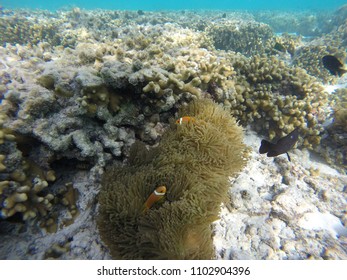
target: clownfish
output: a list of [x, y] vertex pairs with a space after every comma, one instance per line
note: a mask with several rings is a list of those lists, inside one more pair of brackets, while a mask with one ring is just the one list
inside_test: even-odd
[[189, 122], [193, 122], [196, 120], [192, 117], [186, 116], [184, 116], [182, 117], [177, 120], [176, 119], [176, 124], [188, 123]]
[[145, 212], [153, 206], [153, 204], [154, 204], [164, 199], [164, 197], [166, 193], [166, 187], [164, 186], [158, 186], [148, 198], [144, 204], [143, 209], [143, 213]]

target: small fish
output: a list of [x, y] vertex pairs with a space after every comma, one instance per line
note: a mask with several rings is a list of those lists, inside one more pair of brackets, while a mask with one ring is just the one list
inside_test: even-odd
[[196, 120], [192, 117], [186, 116], [184, 116], [182, 117], [177, 120], [176, 119], [176, 124], [188, 123], [189, 122], [193, 122]]
[[285, 136], [279, 139], [276, 144], [270, 142], [266, 140], [261, 140], [261, 145], [259, 149], [259, 153], [262, 154], [267, 153], [267, 157], [272, 157], [277, 156], [281, 154], [286, 153], [289, 161], [291, 161], [288, 151], [294, 146], [298, 139], [299, 133], [298, 127], [292, 131], [292, 132]]
[[274, 50], [275, 49], [278, 51], [282, 52], [286, 52], [286, 48], [280, 43], [276, 42], [274, 46]]
[[143, 209], [143, 213], [144, 213], [152, 207], [153, 205], [154, 204], [164, 199], [164, 197], [166, 193], [166, 187], [164, 186], [158, 186], [148, 198], [144, 204]]
[[329, 55], [327, 55], [322, 58], [322, 62], [325, 68], [333, 75], [338, 75], [340, 78], [345, 72], [346, 74], [347, 70], [343, 67], [344, 65], [340, 62], [342, 61], [338, 60], [335, 56]]

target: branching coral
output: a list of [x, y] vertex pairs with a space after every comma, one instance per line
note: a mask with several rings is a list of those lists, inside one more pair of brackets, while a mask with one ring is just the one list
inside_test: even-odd
[[328, 70], [323, 66], [322, 59], [325, 55], [334, 55], [343, 61], [345, 57], [344, 56], [344, 51], [340, 50], [336, 47], [332, 46], [332, 44], [322, 45], [311, 45], [302, 47], [298, 49], [295, 53], [293, 63], [298, 66], [306, 70], [309, 74], [321, 79], [325, 83], [327, 83], [335, 80], [336, 77], [330, 74]]
[[333, 117], [332, 121], [326, 128], [327, 135], [323, 140], [320, 149], [321, 154], [323, 154], [327, 161], [332, 164], [336, 164], [341, 167], [346, 168], [347, 164], [347, 99], [347, 91], [346, 87], [341, 89], [337, 89], [333, 94]]
[[320, 134], [322, 130], [322, 124], [325, 120], [328, 103], [328, 95], [322, 86], [314, 77], [310, 76], [301, 68], [288, 66], [283, 62], [274, 57], [256, 56], [248, 60], [238, 60], [233, 63], [234, 68], [239, 70], [238, 80], [235, 84], [236, 93], [230, 102], [233, 114], [239, 118], [243, 123], [253, 123], [256, 129], [267, 131], [270, 138], [280, 137], [290, 132], [296, 127], [301, 127], [305, 139], [303, 144], [308, 147], [312, 147], [318, 145], [320, 141]]
[[55, 181], [55, 176], [52, 170], [45, 172], [34, 163], [24, 159], [16, 147], [15, 136], [9, 132], [9, 130], [3, 128], [3, 124], [5, 120], [5, 115], [2, 113], [0, 127], [1, 127], [0, 134], [1, 137], [0, 156], [1, 163], [0, 168], [0, 206], [0, 214], [1, 218], [8, 218], [20, 212], [24, 221], [25, 220], [39, 216], [45, 216], [52, 206], [51, 202], [54, 197], [53, 195], [45, 191], [49, 181]]
[[[225, 110], [208, 100], [197, 100], [179, 112], [179, 116], [188, 115], [194, 118], [194, 122], [171, 127], [164, 136], [158, 147], [148, 151], [143, 144], [137, 143], [132, 147], [128, 165], [123, 167], [115, 166], [108, 170], [104, 176], [99, 200], [100, 204], [99, 229], [103, 239], [110, 249], [114, 258], [135, 259], [208, 259], [213, 258], [213, 252], [210, 223], [217, 219], [221, 203], [227, 195], [228, 183], [228, 177], [236, 174], [245, 165], [245, 147], [242, 141], [242, 130]], [[144, 214], [141, 209], [148, 195], [159, 185], [164, 185], [168, 188], [167, 201], [158, 208], [152, 208]]]
[[13, 17], [0, 18], [0, 31], [1, 37], [0, 44], [3, 45], [7, 43], [17, 44], [26, 44], [30, 43], [35, 44], [44, 41], [48, 42], [54, 45], [58, 45], [60, 41], [58, 29], [59, 24], [49, 19], [33, 22], [25, 17], [23, 16], [11, 16]]
[[[293, 62], [296, 65], [306, 69], [308, 73], [317, 77], [321, 79], [325, 83], [329, 82], [333, 82], [335, 77], [330, 74], [328, 70], [323, 67], [322, 60], [323, 56], [328, 55], [333, 55], [337, 57], [341, 62], [344, 62], [346, 58], [346, 54], [345, 50], [347, 46], [347, 42], [346, 38], [347, 32], [347, 22], [340, 19], [339, 23], [333, 24], [332, 23], [333, 29], [331, 32], [324, 35], [313, 40], [308, 44], [299, 48], [298, 49], [295, 54]], [[334, 17], [331, 23], [338, 19]], [[340, 11], [343, 12], [344, 8]]]
[[[79, 214], [76, 205], [77, 195], [76, 191], [71, 184], [67, 184], [65, 188], [61, 189], [59, 192], [51, 188], [56, 179], [55, 172], [48, 167], [43, 168], [30, 159], [30, 150], [32, 139], [19, 134], [14, 135], [12, 131], [4, 126], [8, 119], [5, 114], [1, 113], [0, 118], [0, 219], [10, 219], [15, 216], [15, 220], [21, 220], [25, 221], [34, 219], [39, 222], [40, 226], [50, 233], [57, 231], [59, 224], [57, 217], [57, 212], [56, 207], [59, 203], [68, 208], [66, 216], [62, 221], [61, 225], [68, 225], [72, 223], [75, 217]], [[44, 162], [39, 163], [44, 164]]]
[[[232, 81], [227, 79], [235, 73], [230, 66], [224, 64], [225, 60], [221, 59], [218, 60], [215, 56], [210, 56], [206, 50], [183, 50], [178, 53], [178, 58], [167, 57], [162, 60], [164, 64], [163, 68], [155, 66], [150, 67], [144, 67], [134, 72], [131, 65], [127, 63], [111, 62], [106, 63], [101, 70], [101, 74], [107, 85], [117, 88], [131, 87], [143, 85], [142, 91], [145, 93], [153, 93], [159, 99], [163, 99], [156, 105], [166, 111], [172, 108], [162, 108], [168, 100], [164, 101], [170, 95], [177, 99], [180, 93], [184, 92], [200, 97], [202, 93], [208, 89], [209, 85], [213, 83], [223, 91], [227, 90], [227, 88], [233, 85]], [[194, 57], [203, 59], [197, 62]]]
[[230, 51], [239, 52], [247, 56], [264, 52], [266, 43], [272, 38], [273, 34], [271, 29], [268, 25], [261, 23], [253, 21], [243, 21], [239, 20], [237, 21], [227, 21], [211, 24], [206, 30], [207, 35], [211, 38], [213, 42], [216, 49], [228, 50]]
[[[305, 146], [310, 147], [319, 144], [320, 125], [324, 120], [324, 110], [319, 105], [327, 99], [319, 84], [314, 79], [298, 68], [288, 66], [278, 58], [256, 56], [249, 58], [230, 52], [204, 49], [209, 44], [205, 34], [183, 29], [171, 24], [162, 27], [137, 26], [132, 29], [120, 28], [117, 40], [111, 43], [79, 43], [75, 50], [68, 49], [62, 54], [58, 48], [52, 55], [58, 58], [39, 67], [37, 82], [40, 86], [32, 86], [29, 93], [20, 98], [21, 92], [28, 91], [22, 87], [18, 90], [9, 91], [6, 99], [13, 105], [12, 111], [17, 111], [20, 118], [11, 124], [12, 129], [32, 133], [53, 151], [83, 160], [104, 163], [110, 159], [110, 153], [118, 157], [126, 155], [135, 135], [151, 144], [158, 140], [160, 128], [157, 124], [158, 120], [165, 122], [180, 104], [188, 101], [195, 97], [210, 96], [231, 109], [234, 116], [246, 124], [255, 123], [258, 129], [269, 133], [270, 138], [282, 136], [298, 125], [304, 129]], [[119, 131], [127, 131], [129, 138], [118, 137]], [[160, 114], [154, 123], [151, 116]], [[49, 126], [50, 134], [43, 133]], [[268, 39], [269, 45], [274, 40]], [[288, 49], [291, 42], [288, 38]]]
[[291, 55], [289, 56], [294, 56], [295, 51], [300, 44], [302, 44], [301, 40], [301, 36], [285, 33], [273, 37], [267, 42], [266, 53], [268, 53], [271, 55], [279, 55], [283, 56], [287, 53]]

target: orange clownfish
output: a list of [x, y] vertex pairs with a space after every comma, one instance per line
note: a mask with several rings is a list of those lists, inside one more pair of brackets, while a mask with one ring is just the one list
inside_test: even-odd
[[176, 124], [188, 123], [189, 122], [193, 122], [196, 120], [192, 117], [186, 116], [184, 116], [182, 117], [177, 120], [176, 119]]
[[145, 212], [152, 207], [154, 203], [156, 203], [164, 198], [164, 197], [166, 193], [166, 187], [164, 186], [158, 186], [148, 198], [144, 204], [143, 208], [143, 212]]

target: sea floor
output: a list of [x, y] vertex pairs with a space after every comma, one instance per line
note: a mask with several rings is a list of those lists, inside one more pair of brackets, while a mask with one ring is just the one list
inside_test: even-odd
[[258, 153], [259, 144], [261, 139], [252, 131], [247, 131], [245, 142], [252, 147], [251, 159], [246, 168], [236, 179], [231, 181], [230, 196], [230, 204], [223, 205], [221, 213], [221, 219], [214, 224], [216, 234], [214, 238], [218, 259], [346, 259], [347, 231], [345, 226], [347, 215], [343, 214], [346, 207], [346, 190], [347, 176], [340, 173], [326, 164], [319, 158], [308, 151], [294, 150], [290, 153], [292, 162], [288, 161], [285, 155], [275, 158], [268, 158]]

